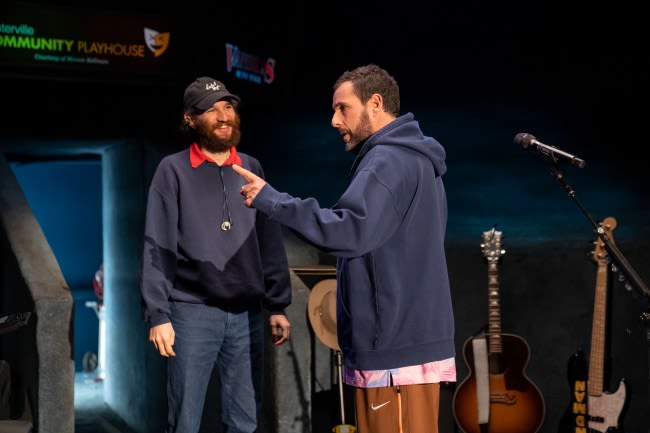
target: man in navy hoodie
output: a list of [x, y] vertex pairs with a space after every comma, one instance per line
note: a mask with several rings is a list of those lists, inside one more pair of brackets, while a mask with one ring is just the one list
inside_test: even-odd
[[347, 150], [355, 153], [350, 184], [333, 207], [322, 209], [314, 198], [301, 199], [279, 192], [261, 178], [237, 165], [232, 166], [247, 182], [241, 189], [245, 204], [261, 211], [274, 221], [280, 222], [299, 234], [309, 243], [337, 257], [337, 335], [343, 358], [345, 383], [355, 389], [356, 421], [359, 433], [438, 433], [440, 383], [456, 381], [453, 311], [444, 245], [447, 219], [446, 195], [442, 177], [446, 171], [445, 150], [435, 139], [424, 135], [412, 113], [400, 115], [400, 96], [397, 81], [381, 67], [371, 64], [343, 73], [334, 85], [332, 126], [340, 133]]
[[184, 91], [182, 129], [190, 143], [188, 149], [163, 157], [156, 170], [149, 189], [145, 222], [141, 285], [145, 319], [150, 325], [149, 339], [161, 356], [168, 358], [167, 392], [168, 400], [168, 422], [166, 433], [198, 433], [208, 386], [213, 368], [218, 370], [221, 387], [221, 416], [224, 433], [252, 433], [257, 431], [261, 411], [264, 359], [265, 309], [268, 313], [273, 342], [277, 345], [288, 342], [291, 327], [283, 311], [291, 302], [290, 273], [280, 224], [271, 221], [262, 213], [244, 206], [239, 195], [242, 180], [231, 168], [236, 163], [263, 177], [262, 167], [256, 159], [235, 149], [241, 140], [240, 119], [237, 108], [241, 98], [230, 93], [221, 82], [209, 77], [199, 77]]

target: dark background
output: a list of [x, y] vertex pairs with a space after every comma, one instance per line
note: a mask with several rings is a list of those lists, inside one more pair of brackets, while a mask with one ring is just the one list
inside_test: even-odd
[[[545, 2], [441, 2], [423, 5], [408, 1], [391, 4], [364, 2], [331, 2], [252, 5], [202, 1], [166, 5], [138, 1], [41, 1], [62, 8], [159, 15], [170, 19], [177, 60], [172, 75], [160, 80], [109, 74], [55, 73], [0, 66], [0, 86], [3, 105], [0, 138], [78, 302], [75, 357], [79, 369], [81, 356], [96, 345], [96, 319], [82, 303], [92, 298], [91, 280], [102, 258], [101, 167], [102, 140], [120, 138], [149, 140], [171, 150], [179, 146], [177, 133], [183, 88], [198, 75], [210, 75], [225, 81], [230, 90], [241, 95], [244, 136], [240, 149], [260, 158], [269, 180], [277, 188], [299, 196], [316, 196], [324, 207], [332, 204], [345, 187], [351, 160], [330, 124], [332, 83], [343, 71], [372, 61], [388, 69], [400, 83], [403, 112], [413, 111], [424, 132], [437, 138], [448, 150], [446, 181], [449, 203], [448, 250], [457, 321], [459, 382], [467, 373], [460, 351], [463, 342], [487, 322], [487, 272], [479, 246], [482, 232], [496, 225], [503, 232], [506, 254], [500, 264], [504, 330], [526, 337], [532, 351], [529, 375], [545, 394], [547, 417], [543, 432], [552, 432], [570, 397], [563, 386], [567, 360], [578, 347], [589, 347], [595, 267], [590, 255], [595, 237], [592, 224], [612, 215], [619, 220], [614, 239], [642, 280], [648, 282], [650, 215], [647, 163], [641, 154], [646, 113], [643, 103], [648, 74], [644, 33], [645, 16], [639, 5], [628, 3], [604, 4]], [[648, 426], [648, 359], [647, 322], [639, 318], [648, 310], [647, 299], [633, 286], [613, 280], [611, 314], [612, 384], [625, 375], [631, 397], [624, 419], [626, 433], [642, 433]], [[228, 76], [223, 63], [223, 42], [237, 43], [245, 51], [267, 53], [277, 59], [277, 80], [269, 89]], [[582, 169], [561, 162], [559, 168], [570, 188], [565, 190], [551, 175], [551, 163], [513, 143], [513, 137], [523, 131], [588, 161]], [[87, 140], [83, 146], [65, 144]]]

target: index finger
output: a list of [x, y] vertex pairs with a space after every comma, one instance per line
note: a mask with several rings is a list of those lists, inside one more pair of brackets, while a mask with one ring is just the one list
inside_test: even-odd
[[236, 164], [232, 165], [233, 170], [241, 176], [247, 181], [251, 181], [255, 179], [255, 175], [253, 173], [246, 169]]

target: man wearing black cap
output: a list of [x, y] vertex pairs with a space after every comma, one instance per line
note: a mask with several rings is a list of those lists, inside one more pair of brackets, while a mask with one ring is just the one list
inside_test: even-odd
[[184, 90], [182, 131], [190, 141], [188, 149], [163, 157], [155, 171], [148, 193], [141, 278], [144, 319], [151, 325], [149, 339], [160, 354], [168, 359], [168, 433], [194, 433], [199, 432], [206, 394], [213, 367], [218, 368], [221, 390], [223, 432], [231, 433], [251, 433], [256, 431], [261, 413], [265, 311], [269, 313], [269, 324], [275, 345], [288, 341], [291, 327], [283, 311], [291, 302], [290, 274], [280, 226], [253, 209], [246, 207], [239, 197], [242, 180], [231, 168], [233, 163], [243, 166], [263, 177], [263, 170], [258, 160], [235, 149], [241, 140], [240, 119], [237, 109], [241, 98], [229, 92], [223, 83], [210, 77], [199, 77]]

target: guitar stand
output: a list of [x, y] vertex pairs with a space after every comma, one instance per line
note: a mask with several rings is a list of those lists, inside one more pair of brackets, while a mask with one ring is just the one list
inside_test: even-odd
[[339, 349], [335, 351], [336, 359], [336, 365], [338, 381], [338, 386], [340, 407], [341, 423], [340, 425], [337, 425], [332, 429], [334, 433], [356, 433], [356, 427], [350, 424], [346, 424], [345, 415], [344, 392], [343, 386], [342, 367], [342, 353]]

